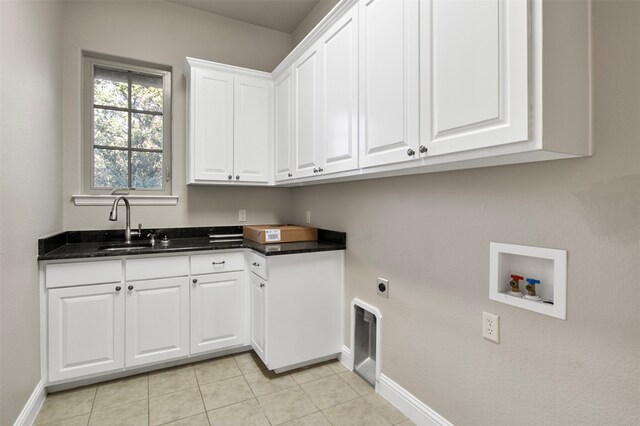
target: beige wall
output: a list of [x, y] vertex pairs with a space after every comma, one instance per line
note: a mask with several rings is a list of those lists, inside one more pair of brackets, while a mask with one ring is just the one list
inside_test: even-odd
[[12, 425], [40, 379], [39, 312], [39, 287], [37, 261], [37, 238], [62, 229], [62, 115], [61, 111], [62, 77], [62, 7], [60, 2], [48, 1], [2, 1], [0, 5], [1, 27], [1, 89], [0, 224], [0, 425]]
[[[594, 156], [590, 158], [392, 178], [293, 189], [293, 219], [302, 222], [306, 210], [312, 210], [313, 225], [347, 231], [346, 301], [358, 297], [379, 308], [383, 314], [382, 371], [456, 425], [531, 425], [640, 424], [640, 313], [638, 297], [640, 265], [640, 1], [597, 1], [594, 6]], [[565, 249], [568, 253], [568, 319], [564, 321], [488, 300], [489, 241]], [[481, 311], [500, 314], [501, 340], [499, 346], [481, 337]], [[390, 300], [377, 297], [374, 285], [377, 275], [390, 279]]]
[[85, 50], [173, 66], [173, 120], [172, 139], [173, 192], [181, 198], [176, 207], [132, 207], [132, 220], [134, 224], [142, 222], [145, 227], [202, 226], [217, 224], [237, 224], [238, 209], [247, 209], [247, 223], [287, 222], [290, 211], [290, 191], [286, 189], [208, 187], [185, 187], [185, 125], [186, 85], [182, 72], [184, 58], [188, 56], [266, 71], [271, 71], [289, 53], [291, 37], [287, 34], [248, 24], [163, 1], [74, 1], [65, 3], [64, 40], [64, 229], [91, 229], [122, 228], [123, 222], [108, 222], [109, 207], [77, 207], [70, 201], [71, 195], [81, 193], [80, 91], [81, 51]]
[[[174, 192], [181, 197], [178, 207], [133, 207], [132, 221], [149, 227], [237, 224], [237, 208], [247, 209], [249, 223], [294, 220], [302, 223], [306, 210], [311, 210], [314, 225], [348, 232], [346, 301], [356, 296], [380, 308], [384, 316], [383, 372], [455, 424], [630, 424], [640, 422], [638, 363], [640, 356], [640, 312], [636, 297], [640, 272], [640, 93], [640, 3], [632, 1], [596, 1], [594, 9], [594, 158], [372, 180], [295, 189], [188, 187], [184, 185], [185, 86], [181, 71], [185, 55], [269, 71], [288, 53], [292, 39], [288, 35], [162, 2], [67, 2], [63, 19], [58, 2], [2, 2], [2, 95], [0, 297], [0, 424], [12, 424], [39, 379], [38, 311], [36, 238], [58, 230], [122, 227], [107, 220], [107, 207], [74, 207], [69, 196], [80, 191], [80, 51], [84, 49], [171, 65], [174, 69], [173, 132]], [[568, 318], [565, 322], [488, 300], [488, 247], [490, 240], [565, 249], [569, 252]], [[481, 339], [480, 320], [483, 309], [501, 315], [501, 343], [497, 345]], [[391, 297], [388, 301], [375, 296], [374, 277], [383, 275], [391, 280]], [[63, 115], [56, 100], [62, 97]]]
[[308, 34], [327, 14], [340, 0], [320, 0], [303, 20], [296, 28], [291, 35], [291, 49], [295, 48]]

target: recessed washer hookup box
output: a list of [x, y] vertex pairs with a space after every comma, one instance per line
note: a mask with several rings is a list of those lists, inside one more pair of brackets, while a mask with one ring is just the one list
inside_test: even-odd
[[250, 226], [244, 226], [244, 238], [263, 244], [292, 242], [309, 241], [317, 241], [317, 228], [293, 225], [252, 225]]

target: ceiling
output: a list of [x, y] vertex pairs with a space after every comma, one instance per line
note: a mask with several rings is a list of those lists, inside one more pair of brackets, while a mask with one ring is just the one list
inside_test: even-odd
[[234, 19], [291, 34], [320, 0], [167, 0], [173, 3], [182, 5]]

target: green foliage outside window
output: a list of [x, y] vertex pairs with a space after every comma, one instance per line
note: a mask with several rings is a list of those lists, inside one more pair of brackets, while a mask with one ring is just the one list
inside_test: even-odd
[[131, 71], [117, 70], [95, 66], [93, 76], [93, 187], [97, 189], [106, 189], [124, 187], [152, 190], [163, 190], [163, 119], [163, 77], [143, 74]]

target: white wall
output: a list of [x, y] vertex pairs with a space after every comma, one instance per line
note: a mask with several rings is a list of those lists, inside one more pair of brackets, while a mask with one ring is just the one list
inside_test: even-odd
[[[346, 279], [346, 301], [358, 297], [379, 308], [383, 313], [382, 371], [456, 425], [530, 425], [640, 424], [640, 312], [638, 300], [640, 263], [640, 1], [597, 1], [594, 5], [594, 156], [589, 158], [411, 176], [293, 189], [293, 220], [302, 223], [307, 209], [312, 211], [313, 225], [347, 232]], [[489, 249], [490, 240], [568, 250], [568, 311], [566, 322], [488, 300]], [[499, 346], [481, 337], [481, 311], [500, 314], [501, 340]], [[390, 300], [377, 297], [374, 286], [377, 275], [390, 279]]]
[[90, 229], [123, 228], [123, 222], [108, 222], [108, 207], [78, 207], [71, 202], [71, 195], [81, 193], [81, 116], [80, 112], [81, 82], [81, 51], [85, 50], [173, 66], [173, 117], [172, 140], [173, 192], [181, 198], [177, 207], [132, 207], [132, 224], [142, 222], [145, 227], [205, 226], [215, 224], [237, 224], [238, 209], [247, 209], [247, 223], [263, 223], [284, 222], [288, 221], [291, 205], [289, 189], [206, 187], [185, 187], [185, 127], [186, 85], [182, 72], [184, 58], [188, 56], [266, 71], [270, 71], [289, 53], [291, 37], [287, 34], [248, 24], [164, 1], [74, 1], [65, 3], [64, 18], [64, 229]]
[[9, 425], [13, 423], [40, 379], [39, 332], [39, 304], [37, 256], [37, 238], [62, 229], [62, 49], [62, 7], [59, 1], [12, 1], [2, 0], [0, 4], [1, 28], [0, 39], [1, 88], [0, 218], [0, 424]]

